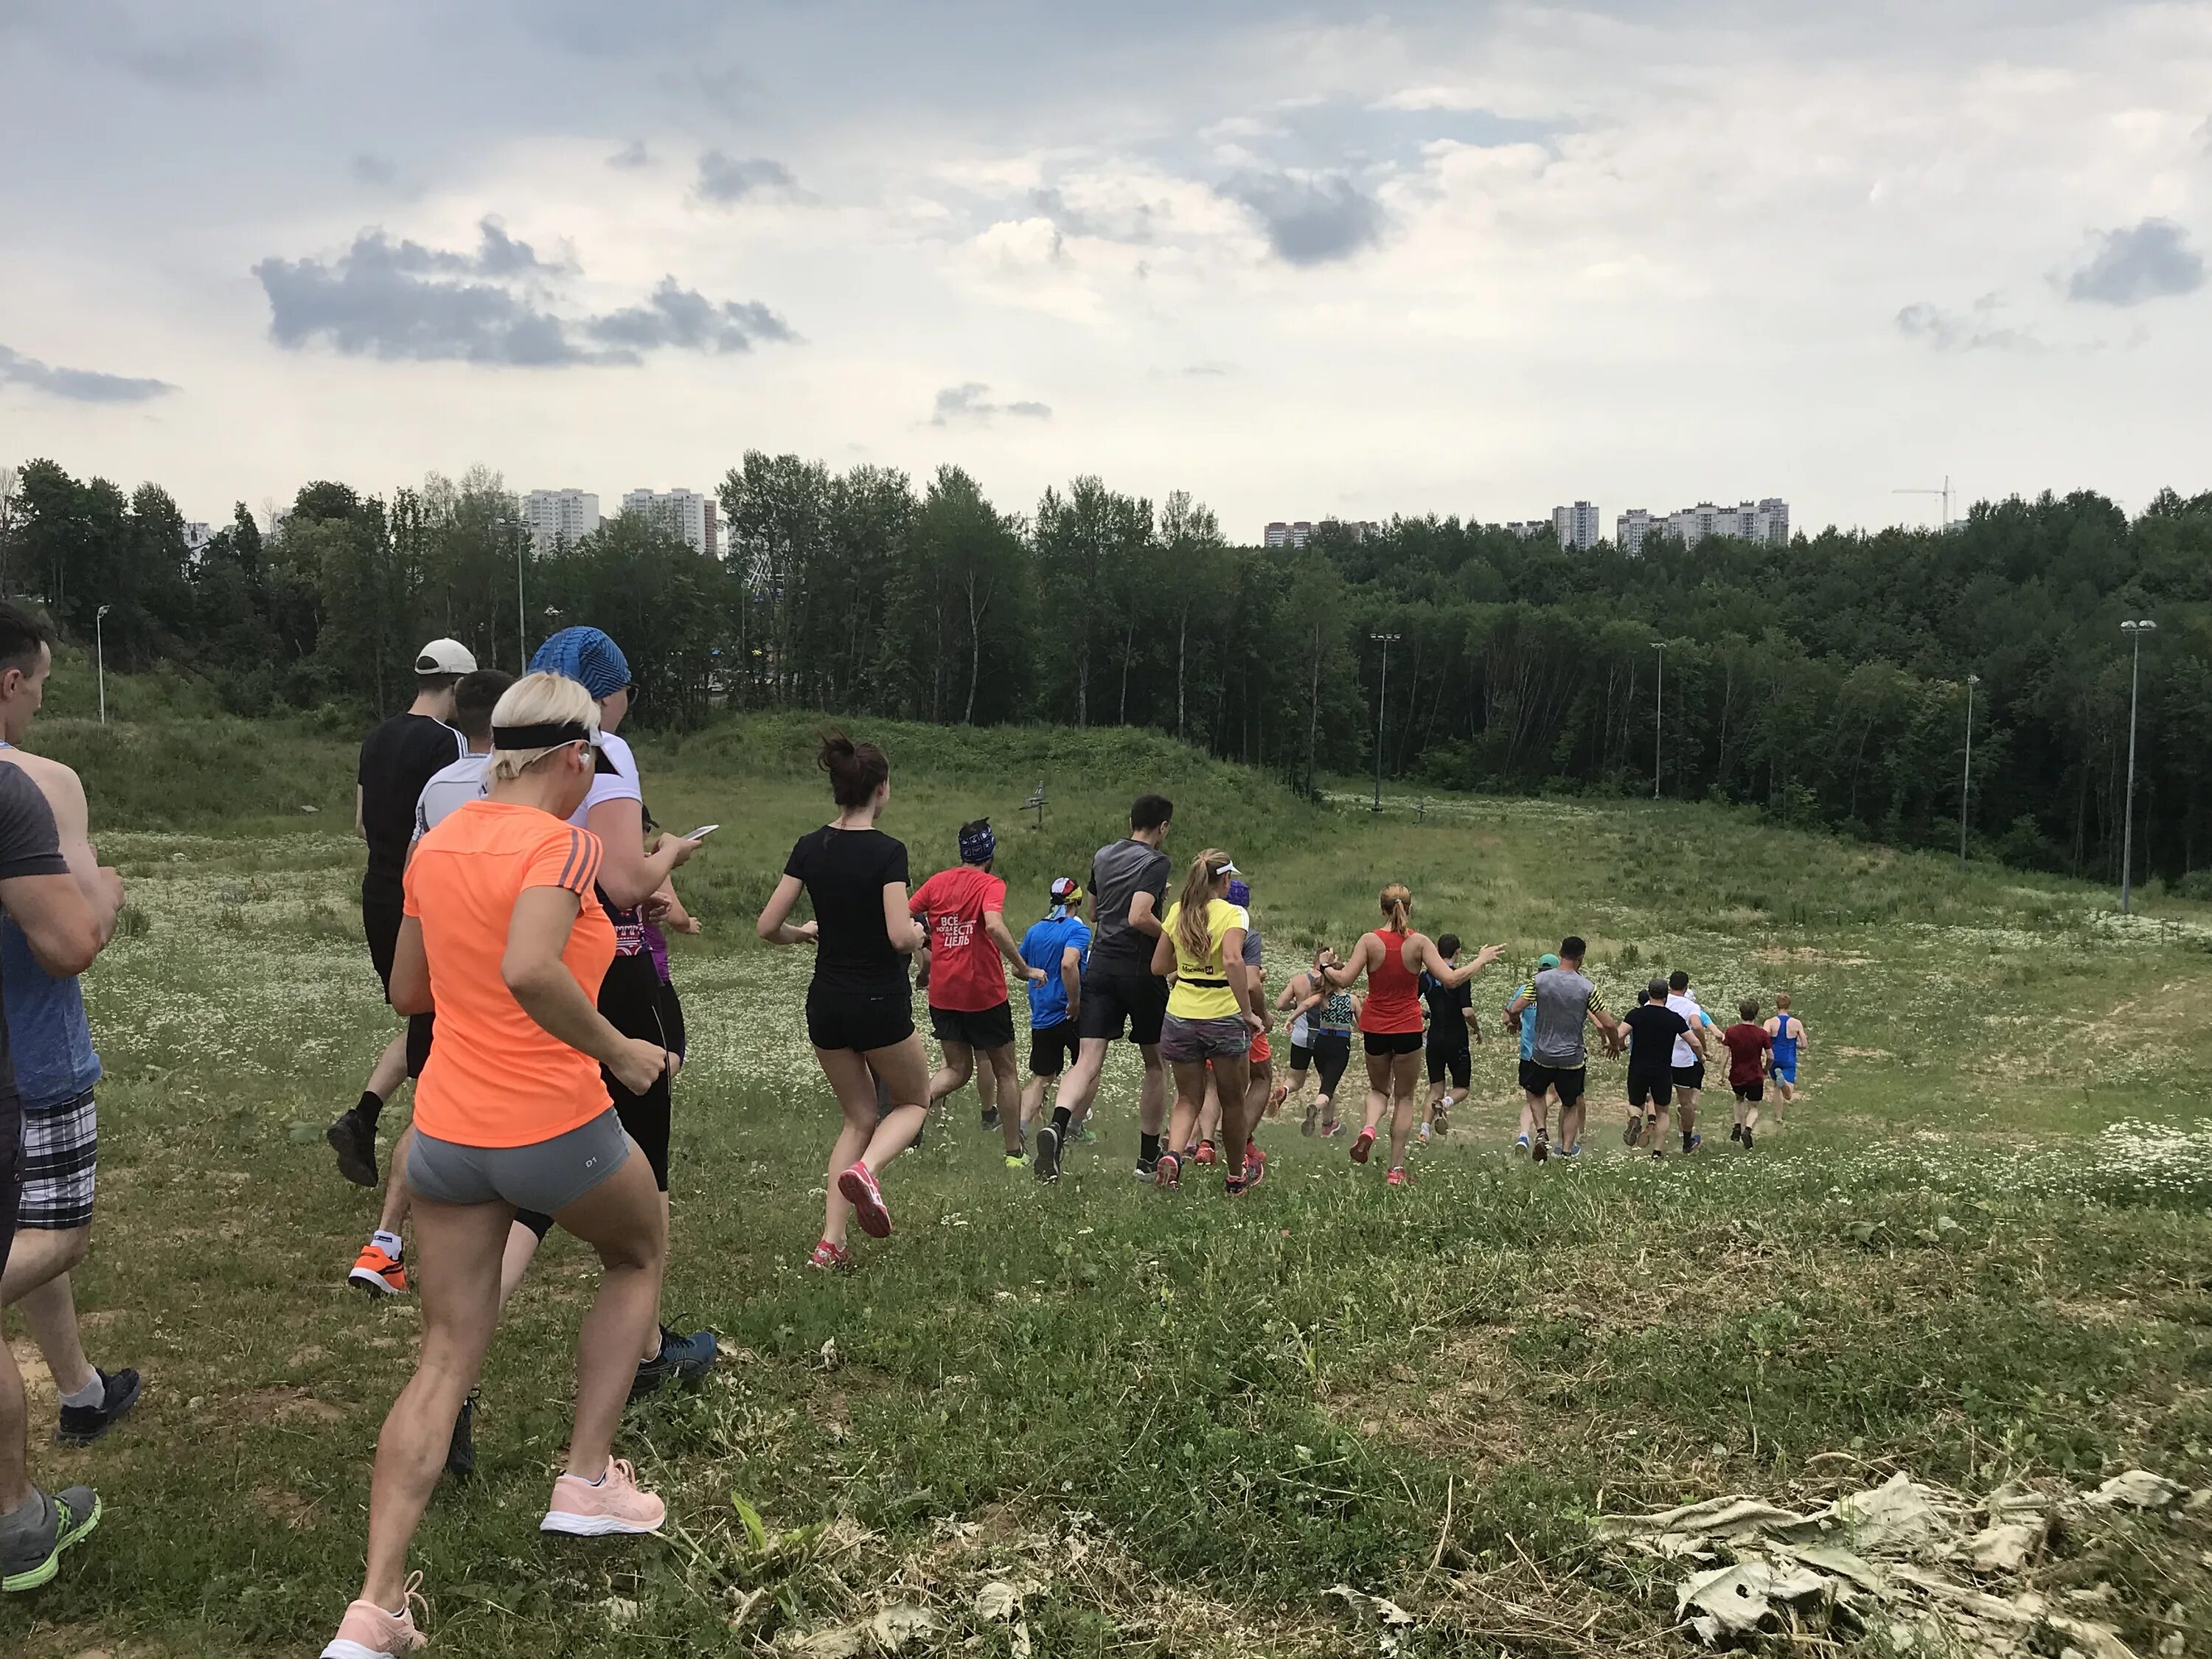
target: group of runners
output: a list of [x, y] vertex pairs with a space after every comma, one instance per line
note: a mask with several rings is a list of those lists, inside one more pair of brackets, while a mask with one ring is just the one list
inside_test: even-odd
[[[420, 1291], [421, 1353], [378, 1438], [365, 1575], [325, 1659], [378, 1659], [420, 1647], [406, 1552], [438, 1480], [471, 1472], [476, 1385], [501, 1310], [554, 1224], [595, 1250], [603, 1276], [577, 1342], [574, 1430], [540, 1527], [580, 1536], [657, 1532], [666, 1510], [613, 1449], [624, 1405], [672, 1381], [696, 1382], [716, 1361], [714, 1333], [674, 1331], [659, 1316], [668, 1242], [671, 1093], [686, 1046], [665, 935], [696, 929], [672, 884], [703, 836], [662, 834], [647, 811], [637, 760], [618, 733], [635, 690], [620, 647], [598, 629], [568, 628], [544, 642], [520, 679], [482, 668], [458, 641], [434, 640], [416, 657], [415, 701], [364, 741], [357, 779], [363, 930], [388, 1002], [405, 1020], [327, 1138], [347, 1180], [384, 1189], [378, 1223], [347, 1277], [375, 1297]], [[1340, 1096], [1358, 1032], [1366, 1083], [1348, 1156], [1404, 1186], [1413, 1147], [1443, 1133], [1473, 1085], [1472, 1045], [1485, 1039], [1470, 983], [1504, 952], [1419, 932], [1406, 887], [1384, 887], [1376, 923], [1343, 954], [1323, 947], [1271, 999], [1249, 878], [1222, 848], [1206, 848], [1175, 872], [1170, 800], [1139, 795], [1126, 836], [1097, 850], [1087, 881], [1054, 878], [1042, 917], [1015, 939], [988, 820], [962, 826], [957, 862], [913, 888], [907, 848], [878, 826], [892, 793], [884, 751], [833, 732], [819, 749], [836, 815], [798, 841], [756, 926], [763, 941], [814, 952], [805, 1016], [811, 1045], [840, 1108], [814, 1267], [851, 1268], [851, 1231], [891, 1232], [884, 1172], [921, 1134], [932, 1108], [974, 1079], [1007, 1164], [1056, 1182], [1067, 1146], [1085, 1136], [1111, 1045], [1127, 1037], [1140, 1055], [1137, 1177], [1174, 1191], [1194, 1166], [1218, 1166], [1229, 1196], [1249, 1194], [1267, 1176], [1260, 1124], [1294, 1107], [1304, 1134], [1345, 1136]], [[42, 623], [0, 605], [0, 1268], [57, 1380], [60, 1439], [94, 1440], [132, 1409], [140, 1379], [84, 1359], [67, 1277], [88, 1237], [96, 1139], [91, 1091], [100, 1074], [76, 980], [115, 932], [122, 884], [93, 854], [82, 786], [68, 768], [14, 750], [38, 708], [52, 653]], [[1629, 1060], [1629, 1141], [1657, 1155], [1674, 1111], [1685, 1152], [1698, 1149], [1697, 1101], [1716, 1040], [1729, 1055], [1735, 1141], [1749, 1148], [1769, 1077], [1790, 1099], [1805, 1035], [1787, 1002], [1762, 1024], [1754, 1003], [1717, 1034], [1679, 972], [1616, 1020], [1583, 971], [1583, 941], [1569, 937], [1505, 1002], [1501, 1028], [1520, 1039], [1521, 1146], [1540, 1161], [1582, 1152], [1589, 1024]], [[34, 1589], [101, 1514], [88, 1488], [46, 1493], [30, 1483], [21, 1379], [0, 1343], [0, 1583]], [[412, 1118], [380, 1170], [377, 1135], [385, 1104], [413, 1079]], [[1028, 999], [1029, 1076], [1020, 1078], [1009, 977]], [[918, 978], [941, 1060], [931, 1066], [913, 1012]], [[1270, 1034], [1286, 1016], [1290, 1053], [1279, 1085]]]

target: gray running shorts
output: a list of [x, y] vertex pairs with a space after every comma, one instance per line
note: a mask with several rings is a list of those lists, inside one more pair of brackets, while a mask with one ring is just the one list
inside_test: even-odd
[[557, 1214], [618, 1171], [631, 1154], [631, 1141], [612, 1107], [588, 1122], [546, 1141], [514, 1147], [480, 1148], [440, 1139], [417, 1130], [407, 1163], [407, 1178], [416, 1195], [434, 1202], [460, 1206], [504, 1201], [521, 1210]]

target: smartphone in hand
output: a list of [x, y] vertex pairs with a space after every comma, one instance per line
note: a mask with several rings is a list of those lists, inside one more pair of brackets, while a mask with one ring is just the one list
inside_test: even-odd
[[695, 842], [702, 841], [719, 829], [719, 823], [708, 823], [694, 830], [684, 836], [683, 839]]

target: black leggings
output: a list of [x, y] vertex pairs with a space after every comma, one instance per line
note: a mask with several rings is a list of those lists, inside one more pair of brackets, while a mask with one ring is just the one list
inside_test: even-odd
[[[624, 1036], [653, 1042], [665, 1048], [678, 1048], [682, 1033], [668, 1031], [664, 1018], [661, 985], [648, 953], [615, 957], [602, 982], [598, 1005], [599, 1012]], [[644, 1094], [632, 1094], [603, 1067], [601, 1074], [622, 1125], [647, 1158], [660, 1192], [667, 1192], [672, 1104], [669, 1079], [665, 1070]], [[542, 1239], [553, 1224], [550, 1217], [541, 1212], [518, 1211], [516, 1219]]]
[[1341, 1078], [1348, 1065], [1351, 1051], [1351, 1039], [1348, 1034], [1316, 1031], [1312, 1033], [1312, 1054], [1315, 1068], [1318, 1074], [1320, 1092], [1334, 1097]]

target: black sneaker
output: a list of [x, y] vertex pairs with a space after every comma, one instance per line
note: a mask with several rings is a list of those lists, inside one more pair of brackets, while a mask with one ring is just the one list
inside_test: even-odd
[[1060, 1134], [1055, 1128], [1048, 1123], [1037, 1130], [1033, 1163], [1037, 1180], [1048, 1183], [1056, 1182], [1060, 1175]]
[[102, 1437], [134, 1408], [141, 1392], [141, 1378], [135, 1370], [125, 1368], [113, 1374], [95, 1370], [103, 1386], [103, 1401], [95, 1407], [61, 1407], [55, 1439], [58, 1444], [87, 1445]]
[[1623, 1145], [1633, 1147], [1638, 1143], [1643, 1129], [1643, 1119], [1638, 1115], [1632, 1115], [1627, 1121], [1623, 1138]]
[[1746, 1150], [1749, 1150], [1753, 1145], [1753, 1133], [1750, 1127], [1747, 1125], [1742, 1129], [1741, 1144]]
[[1155, 1180], [1157, 1172], [1157, 1159], [1148, 1160], [1140, 1158], [1135, 1164], [1134, 1176], [1138, 1181], [1149, 1182]]
[[349, 1108], [325, 1130], [325, 1140], [335, 1152], [340, 1173], [349, 1182], [368, 1188], [378, 1185], [375, 1125], [360, 1113], [357, 1108]]
[[1744, 1125], [1738, 1123], [1732, 1126], [1729, 1138], [1732, 1142], [1741, 1143], [1744, 1133]]
[[445, 1462], [446, 1472], [458, 1480], [466, 1480], [474, 1474], [477, 1461], [472, 1436], [473, 1407], [481, 1392], [477, 1389], [471, 1389], [457, 1414]]
[[981, 1127], [986, 1130], [996, 1129], [1000, 1127], [1001, 1118], [1000, 1111], [996, 1105], [983, 1109], [981, 1114]]
[[718, 1343], [712, 1330], [702, 1330], [684, 1337], [664, 1325], [660, 1328], [661, 1348], [654, 1358], [640, 1363], [629, 1396], [633, 1402], [650, 1395], [672, 1378], [682, 1385], [695, 1386], [713, 1369], [718, 1352]]
[[1547, 1161], [1550, 1151], [1547, 1133], [1546, 1130], [1540, 1128], [1537, 1133], [1532, 1150], [1532, 1161], [1540, 1164]]

